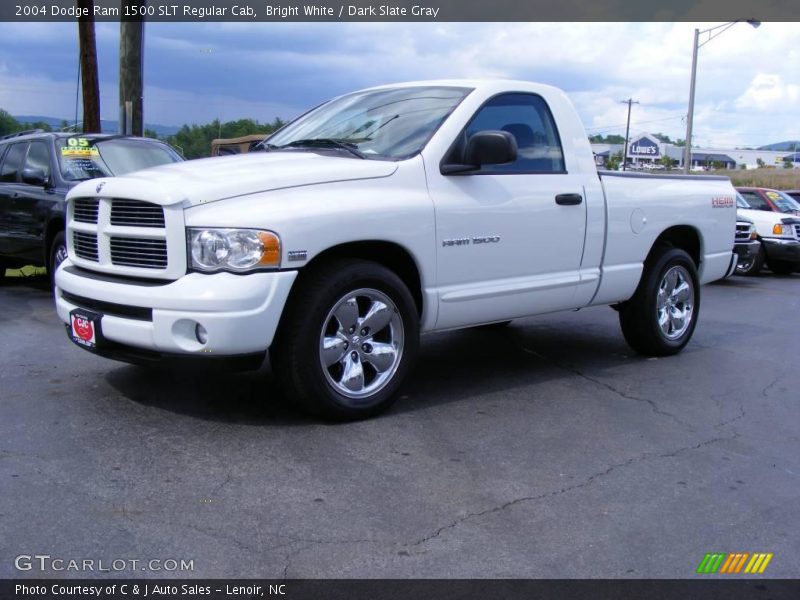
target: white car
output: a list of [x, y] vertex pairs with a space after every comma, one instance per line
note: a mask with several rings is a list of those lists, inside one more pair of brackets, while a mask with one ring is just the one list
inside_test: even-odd
[[598, 172], [582, 123], [567, 96], [557, 88], [528, 82], [459, 80], [407, 83], [373, 88], [338, 97], [305, 114], [266, 140], [264, 152], [188, 162], [80, 185], [68, 197], [68, 258], [57, 273], [56, 305], [70, 338], [83, 348], [114, 359], [138, 361], [238, 359], [250, 366], [261, 364], [269, 350], [274, 373], [298, 404], [328, 419], [352, 419], [376, 414], [392, 403], [416, 356], [421, 333], [510, 321], [525, 316], [597, 305], [616, 306], [625, 340], [642, 354], [663, 356], [677, 353], [689, 342], [698, 319], [701, 284], [725, 277], [734, 267], [735, 199], [729, 179]]
[[742, 188], [737, 188], [737, 199], [738, 213], [753, 222], [760, 244], [758, 251], [750, 259], [737, 266], [737, 273], [744, 275], [756, 275], [765, 264], [774, 272], [780, 274], [787, 274], [800, 270], [800, 205], [791, 196], [777, 190], [762, 188]]

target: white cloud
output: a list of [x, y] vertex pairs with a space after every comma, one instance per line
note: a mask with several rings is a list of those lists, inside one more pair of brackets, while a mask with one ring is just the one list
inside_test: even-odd
[[788, 109], [796, 114], [800, 106], [800, 84], [788, 84], [784, 82], [780, 75], [760, 73], [754, 77], [746, 91], [736, 99], [735, 104], [738, 108], [753, 109], [760, 111], [770, 111], [778, 109], [786, 113]]
[[[626, 107], [618, 101], [631, 97], [641, 102], [632, 111], [631, 131], [659, 131], [683, 139], [688, 98], [693, 32], [718, 25], [714, 23], [279, 23], [267, 24], [187, 23], [170, 25], [155, 24], [146, 31], [145, 120], [168, 124], [248, 117], [270, 120], [276, 116], [286, 117], [350, 86], [370, 86], [394, 81], [462, 77], [512, 77], [552, 83], [566, 88], [587, 127], [594, 131], [624, 133]], [[699, 53], [695, 113], [695, 143], [754, 146], [787, 139], [800, 139], [800, 68], [799, 23], [765, 23], [757, 30], [740, 23], [702, 46]], [[0, 52], [0, 106], [18, 114], [36, 112], [58, 116], [74, 112], [74, 77], [60, 71], [31, 77], [11, 68], [26, 50], [20, 45]], [[101, 72], [103, 118], [116, 118], [116, 76]], [[22, 41], [26, 33], [35, 36], [44, 33], [32, 24], [0, 25], [0, 38]], [[98, 25], [98, 38], [111, 48], [107, 61], [113, 65], [118, 25]], [[191, 75], [183, 78], [209, 93], [190, 93], [179, 77], [155, 76], [164, 63]], [[60, 38], [76, 38], [74, 26], [56, 31]], [[213, 58], [200, 52], [213, 44]], [[275, 93], [296, 88], [295, 95]]]

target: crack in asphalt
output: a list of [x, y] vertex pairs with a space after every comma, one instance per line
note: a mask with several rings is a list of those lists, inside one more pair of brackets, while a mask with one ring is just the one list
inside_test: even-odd
[[778, 377], [764, 387], [761, 391], [761, 396], [765, 398], [769, 398], [769, 391], [781, 381], [784, 377]]
[[[466, 521], [503, 511], [519, 504], [537, 501], [543, 499], [556, 496], [589, 486], [597, 480], [610, 474], [616, 470], [626, 467], [632, 464], [645, 461], [654, 458], [672, 458], [683, 452], [695, 450], [724, 441], [730, 441], [739, 437], [739, 433], [734, 431], [733, 435], [713, 438], [703, 441], [691, 446], [682, 447], [668, 453], [659, 454], [647, 452], [622, 462], [610, 466], [604, 470], [590, 475], [585, 481], [570, 486], [533, 496], [527, 496], [508, 501], [498, 506], [465, 515], [448, 524], [437, 529], [432, 533], [406, 546], [419, 546], [439, 537], [443, 533], [457, 527]], [[731, 420], [731, 422], [740, 418], [745, 415], [741, 415]], [[717, 426], [726, 424], [722, 423]]]
[[661, 409], [656, 402], [650, 399], [633, 395], [623, 391], [610, 384], [586, 374], [578, 369], [562, 363], [556, 360], [541, 354], [521, 344], [519, 346], [523, 351], [540, 359], [560, 369], [578, 376], [585, 380], [602, 387], [625, 399], [641, 402], [648, 404], [653, 413], [669, 418], [678, 424], [692, 431], [696, 430], [691, 424], [684, 421], [679, 418], [674, 414]]

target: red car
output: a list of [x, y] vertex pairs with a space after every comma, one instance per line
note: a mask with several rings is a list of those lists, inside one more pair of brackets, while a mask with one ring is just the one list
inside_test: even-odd
[[776, 190], [766, 188], [750, 187], [736, 187], [736, 189], [746, 201], [751, 209], [758, 210], [778, 212], [786, 214], [800, 214], [800, 207], [797, 200], [793, 198], [790, 192], [783, 192]]

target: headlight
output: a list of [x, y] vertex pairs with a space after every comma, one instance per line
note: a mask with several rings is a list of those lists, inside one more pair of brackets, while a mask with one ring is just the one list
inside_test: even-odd
[[792, 228], [790, 225], [780, 224], [775, 224], [772, 231], [774, 235], [792, 235]]
[[280, 238], [274, 232], [251, 229], [201, 229], [193, 228], [188, 230], [187, 237], [191, 268], [207, 272], [224, 270], [238, 272], [266, 268], [275, 268], [280, 266], [281, 254]]

